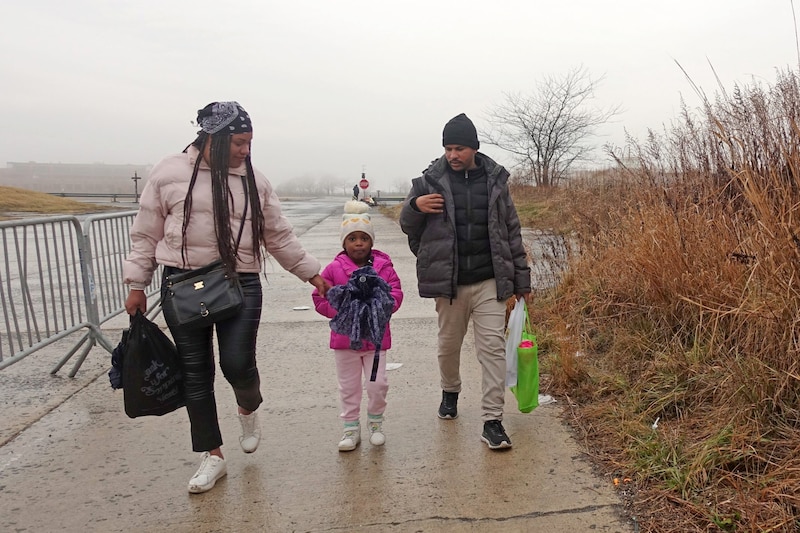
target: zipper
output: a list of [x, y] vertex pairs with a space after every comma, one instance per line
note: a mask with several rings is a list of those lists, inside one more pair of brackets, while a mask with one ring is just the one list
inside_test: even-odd
[[[468, 170], [465, 170], [466, 200], [466, 214], [467, 232], [466, 236], [467, 242], [471, 242], [472, 224], [472, 202], [471, 185], [469, 179]], [[466, 257], [467, 263], [465, 270], [472, 270], [472, 254]]]

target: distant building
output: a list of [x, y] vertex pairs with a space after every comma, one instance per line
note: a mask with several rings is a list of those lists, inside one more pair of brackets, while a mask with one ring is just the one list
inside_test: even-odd
[[[0, 185], [23, 188], [41, 192], [79, 192], [126, 193], [141, 192], [152, 165], [120, 165], [96, 163], [86, 164], [38, 163], [34, 162], [8, 162], [5, 168], [0, 168]], [[142, 179], [133, 181], [134, 175]]]

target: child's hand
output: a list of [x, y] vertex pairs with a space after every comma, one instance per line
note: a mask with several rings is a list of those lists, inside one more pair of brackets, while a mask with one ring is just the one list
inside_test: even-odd
[[330, 286], [318, 273], [308, 281], [316, 288], [320, 295], [324, 298], [327, 292], [330, 288]]

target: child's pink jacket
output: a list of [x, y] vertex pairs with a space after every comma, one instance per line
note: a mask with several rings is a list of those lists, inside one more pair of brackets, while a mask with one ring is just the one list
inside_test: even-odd
[[[388, 255], [374, 248], [372, 252], [373, 262], [372, 266], [380, 277], [384, 279], [391, 287], [391, 294], [395, 301], [393, 313], [397, 311], [401, 305], [403, 298], [400, 280]], [[347, 284], [353, 271], [359, 268], [347, 255], [344, 250], [335, 257], [333, 261], [324, 268], [321, 275], [331, 286]], [[315, 288], [312, 293], [312, 298], [317, 312], [329, 318], [335, 317], [337, 312], [325, 298], [321, 297]], [[330, 332], [330, 349], [350, 349], [350, 340], [348, 336]], [[381, 350], [391, 349], [391, 337], [390, 326], [388, 323], [381, 345]], [[362, 344], [362, 351], [374, 351], [375, 345], [365, 340]]]

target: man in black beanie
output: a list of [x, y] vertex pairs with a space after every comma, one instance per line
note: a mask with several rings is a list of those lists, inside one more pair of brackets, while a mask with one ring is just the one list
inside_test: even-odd
[[506, 373], [505, 350], [505, 324], [506, 302], [512, 295], [531, 303], [531, 276], [521, 235], [520, 222], [508, 188], [509, 173], [505, 168], [480, 152], [476, 128], [463, 112], [447, 122], [442, 134], [445, 155], [433, 161], [423, 175], [414, 179], [400, 215], [400, 224], [417, 259], [418, 288], [421, 297], [434, 298], [438, 317], [438, 356], [442, 393], [442, 399], [437, 413], [440, 419], [451, 420], [458, 417], [457, 402], [461, 390], [460, 367], [461, 346], [471, 318], [473, 324], [476, 354], [482, 369], [482, 419], [484, 423], [481, 438], [491, 449], [511, 448], [511, 441], [502, 425]]

